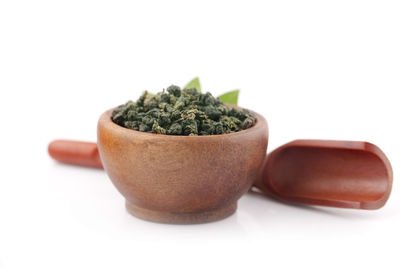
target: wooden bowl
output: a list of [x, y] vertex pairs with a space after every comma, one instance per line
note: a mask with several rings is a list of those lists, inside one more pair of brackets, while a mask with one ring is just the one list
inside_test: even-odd
[[237, 202], [240, 197], [249, 190], [255, 180], [260, 178], [265, 160], [268, 141], [268, 126], [264, 117], [254, 112], [257, 118], [257, 122], [253, 127], [236, 133], [206, 136], [174, 136], [140, 132], [122, 127], [114, 123], [111, 119], [112, 109], [102, 114], [98, 122], [98, 146], [103, 165], [113, 183], [126, 200], [126, 208], [134, 216], [151, 221], [182, 224], [210, 222], [222, 219], [234, 213], [237, 207]]

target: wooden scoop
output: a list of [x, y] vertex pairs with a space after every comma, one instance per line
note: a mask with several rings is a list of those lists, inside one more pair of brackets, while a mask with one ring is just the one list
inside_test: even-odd
[[386, 203], [391, 191], [393, 175], [390, 163], [382, 151], [375, 145], [366, 142], [350, 141], [295, 140], [280, 147], [269, 154], [261, 178], [254, 183], [262, 191], [287, 202], [347, 208], [368, 209], [378, 209]]
[[[386, 203], [391, 191], [393, 176], [390, 162], [379, 148], [371, 143], [354, 141], [296, 140], [277, 148], [266, 157], [264, 168], [254, 185], [264, 192], [274, 197], [287, 202], [305, 204], [347, 208], [366, 209], [378, 209]], [[70, 164], [99, 168], [103, 168], [96, 143], [61, 140], [51, 142], [48, 148], [50, 156], [60, 162]]]

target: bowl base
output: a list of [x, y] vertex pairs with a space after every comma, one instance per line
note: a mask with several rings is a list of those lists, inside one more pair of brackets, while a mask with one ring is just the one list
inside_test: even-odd
[[194, 224], [211, 222], [223, 219], [231, 215], [235, 212], [237, 208], [237, 204], [236, 202], [228, 206], [225, 206], [219, 209], [197, 212], [181, 212], [183, 213], [175, 212], [159, 211], [146, 209], [130, 203], [126, 201], [126, 208], [129, 213], [134, 216], [145, 220], [162, 223], [177, 224]]

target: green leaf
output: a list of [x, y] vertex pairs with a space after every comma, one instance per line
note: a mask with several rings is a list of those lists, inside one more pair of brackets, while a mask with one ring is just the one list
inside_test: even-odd
[[199, 92], [201, 92], [201, 87], [200, 82], [198, 77], [196, 77], [183, 87], [186, 88], [194, 88]]
[[148, 91], [147, 96], [152, 97], [156, 95], [154, 94], [149, 92]]
[[223, 94], [217, 97], [222, 101], [222, 102], [236, 105], [238, 104], [238, 100], [239, 92], [241, 90], [234, 90]]

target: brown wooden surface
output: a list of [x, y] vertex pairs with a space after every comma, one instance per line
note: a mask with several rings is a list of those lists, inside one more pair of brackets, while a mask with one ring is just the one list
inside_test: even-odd
[[[102, 115], [99, 122], [99, 145], [107, 172], [116, 186], [126, 198], [128, 211], [139, 217], [155, 221], [177, 223], [190, 223], [211, 221], [223, 218], [233, 212], [238, 198], [247, 191], [253, 181], [255, 186], [271, 196], [286, 202], [347, 208], [370, 209], [378, 209], [385, 204], [390, 195], [393, 179], [393, 175], [390, 162], [379, 148], [371, 143], [355, 141], [299, 140], [294, 141], [277, 148], [266, 157], [267, 137], [268, 130], [265, 119], [259, 115], [257, 125], [247, 130], [233, 134], [195, 137], [159, 135], [128, 130], [112, 123], [109, 112]], [[49, 154], [60, 162], [92, 167], [103, 168], [95, 143], [59, 140], [49, 144]]]
[[96, 143], [91, 142], [87, 142], [66, 140], [55, 140], [49, 144], [48, 148], [48, 152], [52, 158], [60, 162], [68, 164], [84, 166], [89, 167], [99, 168], [103, 168]]
[[378, 147], [368, 142], [346, 141], [302, 140], [296, 140], [280, 147], [269, 154], [262, 179], [257, 180], [256, 185], [265, 192], [282, 200], [295, 203], [340, 207], [344, 208], [377, 209], [385, 204], [390, 194], [392, 185], [393, 175], [389, 161]]
[[111, 110], [101, 116], [98, 123], [98, 146], [102, 161], [106, 171], [114, 184], [126, 199], [129, 212], [139, 217], [154, 221], [170, 223], [196, 223], [212, 221], [224, 218], [235, 211], [237, 200], [250, 189], [255, 179], [260, 176], [266, 153], [268, 138], [268, 130], [266, 121], [262, 116], [257, 114], [257, 123], [251, 128], [235, 133], [219, 135], [201, 136], [176, 136], [145, 133], [124, 128], [111, 121]]

